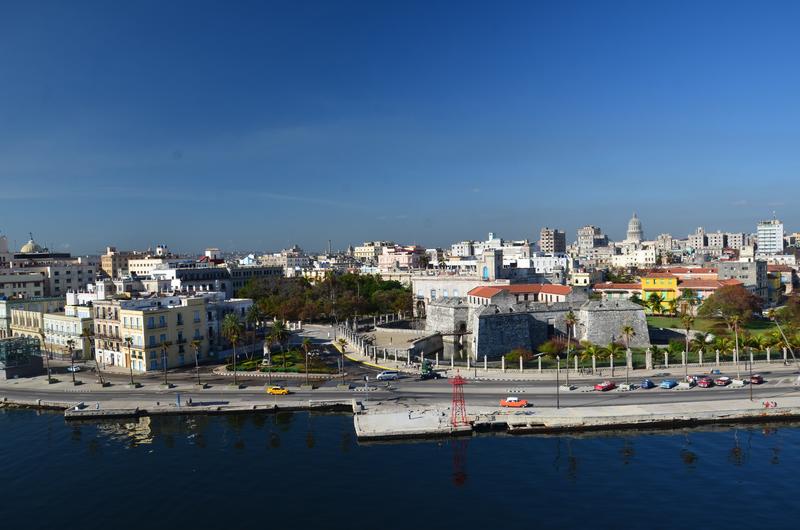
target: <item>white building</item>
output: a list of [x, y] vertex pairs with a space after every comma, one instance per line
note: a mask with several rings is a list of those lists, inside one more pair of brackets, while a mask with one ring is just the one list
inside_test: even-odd
[[626, 254], [619, 254], [611, 256], [611, 266], [618, 268], [627, 268], [631, 267], [642, 268], [648, 268], [656, 265], [656, 248], [647, 248], [634, 250]]
[[757, 251], [759, 255], [778, 254], [783, 254], [784, 234], [784, 228], [783, 223], [776, 219], [760, 221], [757, 226]]

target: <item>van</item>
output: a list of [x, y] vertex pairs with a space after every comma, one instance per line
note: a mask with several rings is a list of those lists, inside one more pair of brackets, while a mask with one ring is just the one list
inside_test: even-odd
[[383, 371], [377, 375], [376, 379], [379, 381], [384, 381], [397, 380], [399, 377], [399, 373], [396, 371]]

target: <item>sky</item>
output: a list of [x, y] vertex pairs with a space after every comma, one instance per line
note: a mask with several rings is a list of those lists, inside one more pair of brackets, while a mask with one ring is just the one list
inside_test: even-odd
[[377, 238], [439, 247], [492, 232], [509, 239], [537, 239], [541, 226], [561, 227], [572, 241], [579, 226], [597, 224], [613, 239], [623, 239], [629, 217], [636, 210], [649, 238], [665, 231], [682, 237], [702, 225], [708, 230], [754, 231], [757, 220], [777, 215], [790, 231], [800, 229], [797, 188], [800, 132], [800, 2], [707, 1], [395, 2], [354, 1], [116, 2], [0, 1], [0, 232], [20, 246], [29, 232], [52, 249], [94, 254], [109, 245], [136, 250], [161, 243], [181, 252], [216, 246], [226, 250], [276, 250], [296, 243], [307, 249], [339, 248]]

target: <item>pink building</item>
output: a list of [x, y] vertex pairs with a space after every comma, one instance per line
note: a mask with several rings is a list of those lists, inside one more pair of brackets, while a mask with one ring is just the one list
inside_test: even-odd
[[387, 272], [401, 270], [406, 270], [417, 269], [421, 267], [423, 262], [422, 259], [426, 255], [424, 247], [413, 245], [408, 246], [402, 246], [384, 247], [382, 253], [378, 257], [378, 266], [380, 271]]

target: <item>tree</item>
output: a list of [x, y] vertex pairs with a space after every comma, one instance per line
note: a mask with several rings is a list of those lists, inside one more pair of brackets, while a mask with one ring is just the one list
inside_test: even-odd
[[164, 373], [164, 385], [169, 387], [168, 376], [168, 350], [172, 343], [172, 342], [167, 340], [160, 343], [160, 347], [162, 352], [162, 357]]
[[202, 341], [198, 339], [191, 340], [191, 345], [195, 353], [196, 372], [197, 384], [198, 386], [201, 385], [199, 367], [199, 352], [202, 345]]
[[309, 372], [308, 367], [309, 351], [311, 347], [312, 343], [310, 338], [307, 337], [302, 340], [301, 346], [304, 351], [305, 357], [305, 364], [306, 384], [310, 383], [309, 382]]
[[661, 296], [657, 293], [651, 293], [648, 297], [647, 301], [647, 305], [651, 310], [652, 314], [660, 314], [662, 307], [662, 300]]
[[590, 343], [584, 343], [582, 357], [589, 359], [593, 358], [597, 359], [602, 357], [604, 353], [602, 348], [596, 344]]
[[635, 329], [629, 324], [625, 324], [621, 330], [621, 334], [624, 340], [626, 349], [630, 349], [630, 341], [632, 337], [636, 335]]
[[690, 350], [689, 346], [690, 340], [690, 332], [694, 323], [694, 319], [690, 314], [686, 313], [681, 317], [681, 321], [686, 334], [685, 338], [687, 357], [688, 359], [688, 353]]
[[733, 341], [728, 337], [717, 337], [713, 343], [715, 349], [719, 350], [723, 357], [727, 352], [732, 352], [735, 346]]
[[74, 362], [74, 351], [75, 343], [74, 339], [68, 339], [66, 342], [69, 352], [70, 358], [71, 372], [73, 385], [77, 384], [76, 383], [75, 371]]
[[677, 315], [678, 301], [679, 300], [673, 299], [666, 301], [667, 305], [667, 310], [670, 316], [674, 316], [673, 317]]
[[[81, 333], [81, 337], [88, 340], [90, 344], [93, 344], [93, 339], [95, 335], [93, 325], [83, 329]], [[105, 386], [105, 384], [100, 367], [100, 362], [99, 364], [95, 355], [93, 356], [95, 363], [95, 368], [98, 374], [99, 381], [101, 386]], [[93, 351], [95, 350], [90, 347]]]
[[254, 352], [257, 336], [257, 331], [263, 318], [263, 314], [258, 304], [253, 304], [248, 309], [245, 316], [245, 321], [250, 328], [252, 338], [250, 351], [247, 357], [251, 360]]
[[132, 351], [133, 338], [127, 335], [123, 340], [128, 350], [128, 360], [130, 375], [130, 386], [134, 386], [133, 372], [132, 359]]
[[614, 359], [626, 351], [620, 344], [616, 343], [612, 343], [602, 349], [603, 354], [607, 356], [611, 362], [612, 374], [612, 378], [614, 374]]
[[242, 331], [242, 327], [238, 319], [235, 314], [229, 313], [223, 318], [222, 325], [222, 333], [225, 338], [231, 342], [233, 350], [233, 363], [234, 385], [238, 386], [238, 382], [236, 368], [236, 358], [237, 360], [236, 346], [240, 339]]
[[[565, 321], [567, 329], [567, 343], [566, 352], [567, 374], [567, 378], [569, 373], [569, 364], [570, 344], [571, 337], [574, 333], [574, 329], [578, 322], [578, 318], [571, 309], [565, 316]], [[567, 385], [569, 382], [567, 379]]]
[[277, 319], [272, 326], [271, 332], [276, 342], [278, 343], [282, 353], [282, 362], [283, 368], [286, 368], [286, 358], [285, 345], [289, 338], [290, 334], [283, 321]]
[[705, 333], [696, 333], [694, 338], [690, 339], [690, 346], [692, 351], [697, 352], [702, 349], [707, 348], [713, 339], [712, 335]]
[[762, 304], [761, 300], [740, 284], [724, 286], [718, 289], [705, 300], [698, 312], [700, 316], [729, 318], [733, 316], [738, 316], [743, 324], [747, 322], [752, 318], [754, 312], [760, 311]]

